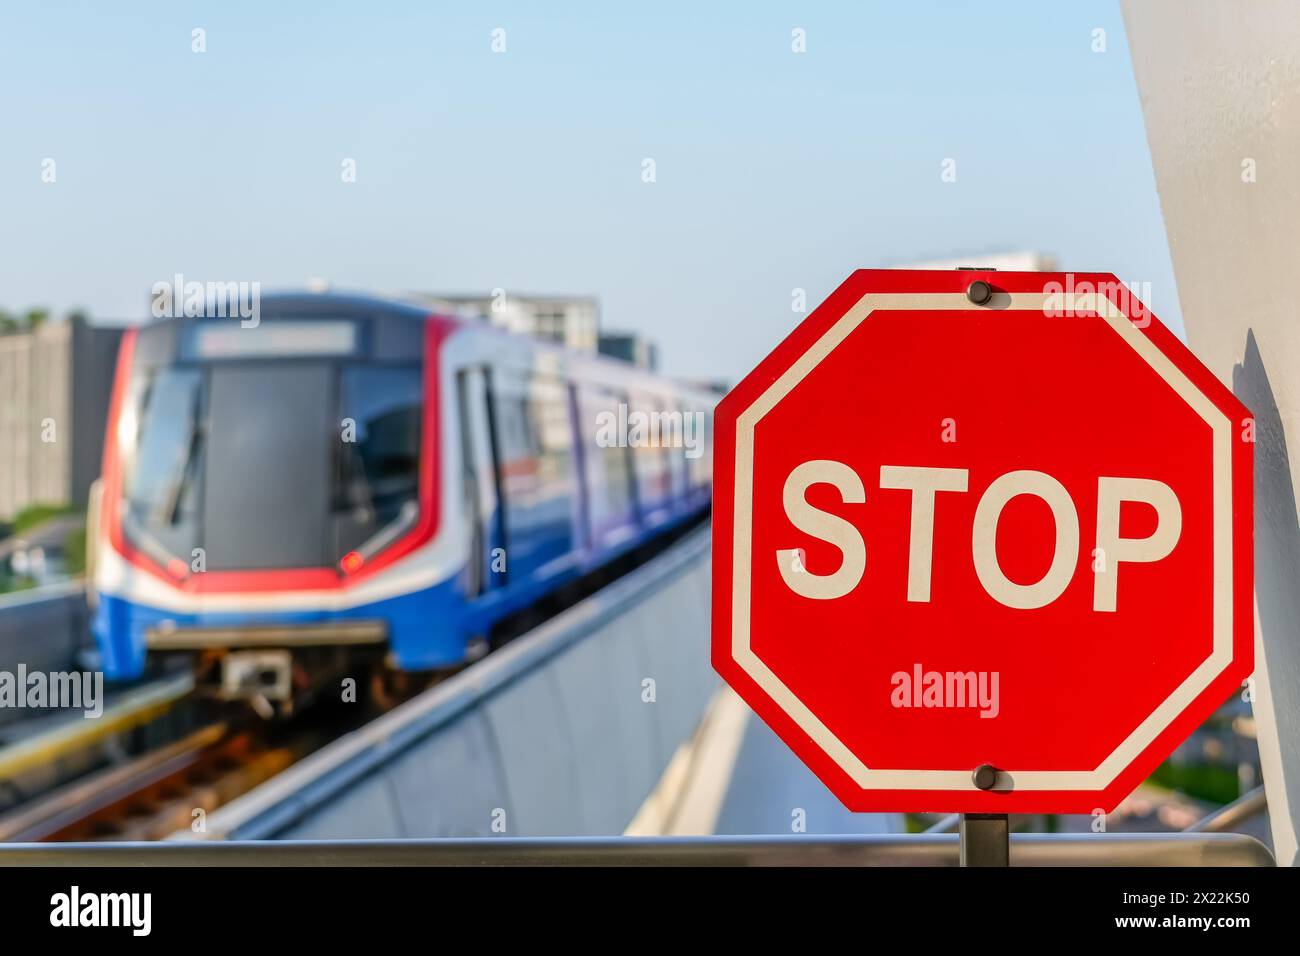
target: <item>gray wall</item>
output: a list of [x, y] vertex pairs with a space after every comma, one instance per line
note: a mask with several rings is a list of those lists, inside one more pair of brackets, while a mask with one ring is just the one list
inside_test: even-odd
[[[74, 656], [84, 641], [88, 624], [87, 609], [81, 582], [75, 581], [0, 596], [0, 671], [16, 673], [20, 662], [30, 671], [65, 671], [74, 668]], [[0, 708], [0, 726], [28, 715], [26, 711], [16, 708]]]
[[1300, 318], [1297, 314], [1295, 279], [1300, 253], [1300, 178], [1295, 174], [1300, 146], [1300, 5], [1291, 0], [1259, 0], [1246, 4], [1224, 0], [1124, 0], [1123, 9], [1189, 345], [1252, 411], [1255, 419], [1255, 551], [1257, 630], [1254, 710], [1276, 858], [1281, 864], [1300, 864], [1300, 601], [1300, 523], [1297, 519], [1296, 490], [1300, 483]]
[[73, 429], [68, 493], [70, 502], [79, 510], [85, 510], [90, 484], [100, 476], [108, 406], [111, 398], [118, 351], [124, 329], [117, 327], [101, 327], [79, 322], [73, 324], [73, 374], [71, 384], [71, 410]]

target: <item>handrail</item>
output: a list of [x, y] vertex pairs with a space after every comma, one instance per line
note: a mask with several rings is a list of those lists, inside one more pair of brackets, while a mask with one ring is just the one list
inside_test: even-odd
[[1182, 832], [1197, 833], [1209, 833], [1229, 831], [1242, 823], [1267, 809], [1267, 802], [1264, 785], [1260, 785], [1189, 826]]
[[[1260, 785], [1233, 801], [1208, 814], [1182, 831], [1188, 833], [1212, 833], [1233, 831], [1240, 824], [1266, 810], [1267, 804], [1264, 785]], [[960, 814], [950, 814], [938, 820], [922, 832], [926, 834], [940, 834], [956, 832], [960, 818]]]
[[[486, 838], [392, 841], [307, 841], [20, 844], [0, 845], [0, 866], [589, 866], [957, 866], [960, 853], [956, 835], [860, 834], [843, 836], [705, 837]], [[1165, 834], [1015, 834], [1010, 839], [1010, 862], [1020, 866], [1273, 866], [1273, 856], [1263, 844], [1247, 835], [1228, 833]]]
[[75, 577], [53, 583], [4, 593], [0, 594], [0, 614], [11, 608], [68, 598], [85, 592], [85, 580], [80, 577]]

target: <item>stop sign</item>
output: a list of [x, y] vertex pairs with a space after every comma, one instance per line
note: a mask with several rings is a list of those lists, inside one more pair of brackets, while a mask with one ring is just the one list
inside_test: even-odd
[[716, 416], [712, 659], [718, 672], [852, 810], [999, 812], [1108, 812], [1244, 682], [1253, 669], [1252, 469], [1254, 424], [1244, 406], [1112, 275], [862, 270], [852, 275], [720, 403]]

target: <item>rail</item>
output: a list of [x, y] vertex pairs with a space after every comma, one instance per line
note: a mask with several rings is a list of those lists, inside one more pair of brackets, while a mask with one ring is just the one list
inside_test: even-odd
[[1267, 803], [1264, 786], [1260, 785], [1237, 799], [1213, 812], [1185, 829], [1189, 833], [1209, 833], [1230, 831], [1244, 822], [1267, 810]]
[[[959, 838], [951, 835], [888, 835], [838, 836], [611, 838], [488, 838], [427, 840], [119, 843], [111, 844], [16, 844], [0, 846], [0, 866], [558, 866], [958, 866]], [[1259, 841], [1246, 835], [1225, 833], [1170, 834], [1013, 834], [1009, 857], [1013, 866], [1130, 866], [1137, 867], [1232, 866], [1273, 866], [1273, 857]]]

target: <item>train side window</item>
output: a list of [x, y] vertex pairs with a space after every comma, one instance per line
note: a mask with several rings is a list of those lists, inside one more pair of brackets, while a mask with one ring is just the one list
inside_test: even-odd
[[685, 456], [686, 413], [681, 404], [670, 398], [661, 402], [660, 406], [663, 411], [661, 440], [669, 463], [671, 496], [675, 499], [685, 498], [689, 490], [688, 460]]
[[508, 502], [531, 493], [536, 478], [536, 453], [530, 427], [526, 383], [512, 374], [498, 374], [495, 378], [492, 399], [495, 421], [498, 458], [497, 462], [502, 492]]
[[331, 514], [335, 522], [335, 561], [353, 549], [368, 556], [414, 526], [419, 516], [419, 485], [423, 414], [423, 376], [419, 367], [359, 366], [345, 367], [340, 374], [339, 420], [351, 422], [352, 433], [337, 446], [335, 487], [332, 492]]
[[643, 517], [652, 516], [667, 504], [671, 491], [670, 462], [659, 431], [661, 413], [653, 397], [645, 394], [632, 394], [630, 418], [635, 414], [637, 426], [629, 428], [629, 444], [632, 449], [638, 497]]
[[585, 457], [588, 489], [588, 520], [593, 542], [597, 547], [621, 529], [635, 525], [637, 510], [632, 451], [612, 424], [620, 420], [620, 406], [626, 411], [627, 395], [598, 387], [584, 386], [579, 393], [579, 432], [588, 451]]
[[540, 479], [542, 483], [557, 492], [572, 493], [573, 473], [573, 444], [572, 425], [566, 386], [558, 380], [538, 377], [531, 380], [529, 392], [532, 432]]
[[505, 371], [494, 377], [493, 405], [498, 426], [499, 448], [498, 467], [511, 581], [528, 577], [536, 572], [547, 573], [552, 561], [572, 553], [575, 537], [573, 498], [576, 492], [573, 470], [573, 439], [565, 385], [558, 380]]

